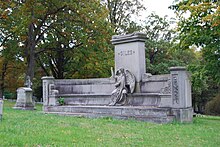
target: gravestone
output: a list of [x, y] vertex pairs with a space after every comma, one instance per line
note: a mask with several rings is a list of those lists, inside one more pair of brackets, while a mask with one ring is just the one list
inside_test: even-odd
[[3, 112], [3, 99], [0, 98], [0, 120], [2, 120]]
[[17, 100], [15, 106], [13, 107], [14, 109], [27, 110], [33, 110], [35, 109], [34, 106], [32, 99], [32, 89], [27, 87], [21, 87], [17, 89]]

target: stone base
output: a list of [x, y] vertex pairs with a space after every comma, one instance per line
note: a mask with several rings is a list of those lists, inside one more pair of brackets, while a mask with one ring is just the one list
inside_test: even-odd
[[173, 121], [175, 116], [174, 117], [171, 113], [171, 109], [169, 108], [157, 108], [155, 107], [137, 106], [90, 106], [44, 106], [44, 111], [45, 113], [54, 114], [65, 115], [76, 116], [80, 116], [92, 118], [106, 117], [110, 117], [118, 119], [132, 119], [156, 123], [169, 123]]
[[173, 108], [172, 111], [173, 115], [175, 115], [176, 122], [177, 121], [183, 123], [191, 123], [193, 118], [193, 108], [191, 107], [187, 108]]
[[29, 104], [25, 103], [26, 104], [22, 103], [16, 103], [14, 107], [13, 108], [13, 109], [22, 110], [36, 110], [36, 109], [32, 103]]
[[32, 95], [32, 89], [27, 87], [21, 87], [17, 89], [17, 100], [15, 106], [13, 107], [14, 109], [25, 110], [33, 110], [35, 109], [33, 104], [32, 97], [33, 93]]
[[20, 110], [36, 110], [36, 108], [34, 107], [13, 107], [13, 109]]

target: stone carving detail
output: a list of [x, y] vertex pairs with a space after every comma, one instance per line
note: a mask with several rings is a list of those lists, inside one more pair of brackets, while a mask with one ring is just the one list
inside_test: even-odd
[[178, 79], [177, 75], [172, 75], [172, 90], [173, 100], [173, 104], [176, 104], [174, 103], [179, 104], [179, 90], [178, 83]]
[[136, 51], [130, 50], [126, 50], [128, 51], [121, 51], [117, 54], [120, 56], [128, 56], [136, 53], [134, 52]]
[[43, 96], [45, 102], [47, 97], [46, 91], [47, 93], [47, 87], [46, 82], [43, 82], [43, 88], [44, 86], [43, 91], [44, 89]]
[[53, 84], [49, 84], [49, 96], [54, 96], [58, 94], [59, 92], [59, 91], [55, 89], [55, 85]]
[[32, 83], [30, 77], [31, 76], [27, 76], [25, 82], [25, 84], [24, 84], [26, 87], [31, 88], [32, 87]]
[[126, 96], [127, 98], [127, 93], [133, 93], [135, 88], [135, 78], [133, 74], [129, 71], [122, 68], [116, 72], [115, 79], [116, 79], [115, 88], [116, 86], [115, 90], [113, 90], [111, 97], [112, 97], [111, 102], [109, 105], [111, 106], [118, 105], [125, 105], [127, 101]]
[[171, 82], [172, 81], [168, 80], [166, 86], [165, 87], [161, 89], [160, 93], [163, 94], [171, 94]]

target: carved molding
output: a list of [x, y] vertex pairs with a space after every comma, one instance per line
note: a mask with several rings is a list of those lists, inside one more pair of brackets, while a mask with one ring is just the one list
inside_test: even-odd
[[172, 75], [172, 92], [173, 104], [179, 104], [179, 92], [178, 79], [178, 75]]
[[171, 94], [171, 80], [168, 80], [165, 87], [163, 88], [161, 88], [160, 93], [163, 94]]

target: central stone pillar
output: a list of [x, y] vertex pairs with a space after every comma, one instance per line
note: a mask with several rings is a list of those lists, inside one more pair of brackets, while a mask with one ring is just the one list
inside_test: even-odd
[[136, 85], [135, 92], [140, 92], [140, 83], [142, 79], [143, 74], [146, 72], [145, 50], [145, 46], [146, 34], [137, 32], [134, 32], [136, 33], [125, 35], [121, 35], [113, 36], [111, 42], [112, 40], [112, 44], [115, 45], [115, 71], [116, 71], [121, 68], [127, 69], [132, 72], [135, 76], [136, 80]]

